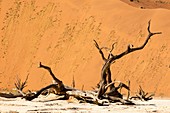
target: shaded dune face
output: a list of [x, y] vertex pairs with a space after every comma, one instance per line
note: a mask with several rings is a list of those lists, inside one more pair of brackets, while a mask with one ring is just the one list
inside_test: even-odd
[[128, 4], [137, 8], [146, 9], [156, 9], [157, 8], [170, 9], [170, 0], [120, 0]]
[[[170, 53], [169, 55], [170, 46], [168, 46], [170, 42], [169, 38], [170, 34], [169, 29], [170, 22], [169, 19], [170, 11], [166, 9], [143, 9], [132, 7], [123, 2], [114, 0], [109, 0], [105, 1], [101, 0], [94, 0], [92, 1], [86, 0], [82, 2], [75, 0], [70, 1], [66, 0], [60, 0], [56, 1], [49, 0], [42, 3], [40, 0], [34, 1], [9, 1], [1, 0], [0, 3], [0, 61], [0, 86], [1, 90], [14, 88], [14, 84], [17, 76], [24, 80], [28, 74], [29, 76], [27, 89], [36, 90], [49, 84], [52, 83], [52, 79], [48, 73], [48, 72], [38, 68], [39, 61], [51, 67], [56, 76], [64, 82], [64, 84], [71, 85], [73, 77], [74, 76], [76, 87], [77, 88], [91, 89], [93, 87], [99, 82], [101, 74], [101, 70], [104, 63], [94, 45], [93, 40], [94, 38], [101, 46], [110, 47], [113, 42], [117, 42], [113, 51], [114, 56], [126, 50], [128, 44], [132, 44], [136, 47], [142, 44], [147, 35], [147, 23], [151, 18], [151, 31], [156, 32], [161, 31], [162, 35], [153, 36], [146, 47], [143, 50], [132, 53], [118, 60], [111, 66], [112, 80], [116, 79], [126, 83], [129, 79], [131, 82], [131, 89], [133, 94], [137, 89], [140, 84], [147, 92], [155, 92], [157, 96], [170, 96], [170, 87], [169, 83], [170, 77]], [[108, 55], [108, 50], [104, 51], [106, 56]]]

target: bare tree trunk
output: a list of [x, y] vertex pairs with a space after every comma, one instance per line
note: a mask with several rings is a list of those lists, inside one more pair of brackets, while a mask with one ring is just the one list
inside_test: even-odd
[[[107, 92], [106, 85], [112, 82], [111, 78], [111, 74], [110, 67], [113, 62], [115, 62], [115, 60], [119, 59], [128, 54], [135, 51], [143, 49], [147, 44], [149, 40], [152, 36], [157, 34], [161, 34], [161, 32], [152, 33], [150, 30], [150, 20], [148, 23], [148, 29], [147, 27], [148, 33], [148, 35], [144, 43], [140, 46], [135, 48], [131, 47], [129, 46], [131, 45], [128, 45], [127, 50], [126, 50], [123, 52], [117, 55], [114, 55], [111, 53], [114, 47], [115, 42], [112, 46], [112, 48], [109, 55], [107, 59], [105, 57], [102, 51], [103, 48], [100, 48], [97, 42], [94, 40], [96, 48], [98, 49], [100, 54], [101, 54], [102, 58], [105, 62], [105, 63], [102, 69], [101, 76], [101, 80], [99, 85], [98, 98], [103, 98], [101, 97], [105, 94], [106, 90]], [[115, 92], [117, 92], [114, 86], [114, 84], [111, 84], [113, 85], [109, 85], [111, 86], [111, 90], [113, 90], [114, 88]], [[105, 78], [108, 77], [108, 80]]]

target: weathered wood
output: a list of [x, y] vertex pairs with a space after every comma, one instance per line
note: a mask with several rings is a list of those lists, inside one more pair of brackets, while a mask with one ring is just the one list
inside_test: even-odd
[[[109, 54], [107, 58], [105, 57], [103, 51], [102, 52], [103, 47], [100, 48], [98, 43], [96, 43], [98, 42], [94, 40], [95, 45], [97, 49], [98, 49], [100, 54], [101, 54], [101, 56], [105, 63], [103, 66], [101, 73], [101, 79], [99, 83], [98, 84], [99, 89], [98, 94], [98, 98], [102, 99], [102, 95], [106, 92], [107, 89], [105, 87], [106, 85], [112, 82], [111, 75], [110, 64], [111, 66], [110, 58], [114, 55], [110, 52], [112, 52], [114, 48], [114, 45], [115, 43], [112, 44], [112, 47]], [[111, 85], [110, 89], [111, 89], [113, 85]]]
[[43, 68], [49, 71], [49, 72], [53, 79], [56, 83], [55, 84], [51, 84], [43, 88], [42, 88], [36, 92], [34, 93], [29, 93], [25, 95], [23, 95], [23, 99], [24, 98], [27, 100], [32, 100], [36, 98], [44, 91], [48, 89], [53, 88], [56, 92], [56, 93], [61, 95], [65, 95], [67, 99], [68, 94], [67, 96], [66, 91], [74, 90], [74, 88], [68, 87], [64, 85], [62, 81], [57, 78], [52, 71], [50, 67], [43, 65], [40, 61], [40, 65], [39, 68]]
[[[15, 86], [20, 94], [17, 95], [0, 93], [1, 98], [2, 97], [11, 98], [21, 97], [26, 99], [30, 101], [36, 98], [40, 95], [47, 90], [51, 88], [55, 90], [55, 94], [59, 96], [60, 97], [56, 99], [69, 99], [69, 97], [73, 97], [74, 98], [80, 102], [84, 102], [91, 103], [99, 105], [109, 105], [111, 101], [112, 102], [120, 102], [123, 104], [134, 105], [134, 103], [133, 102], [129, 100], [130, 94], [130, 82], [129, 80], [128, 85], [125, 84], [120, 81], [115, 81], [115, 80], [112, 82], [110, 66], [111, 66], [111, 64], [115, 62], [115, 60], [119, 59], [128, 54], [135, 51], [143, 49], [147, 44], [149, 40], [152, 36], [157, 34], [161, 34], [161, 32], [152, 33], [150, 30], [150, 22], [149, 20], [147, 29], [148, 31], [148, 35], [145, 41], [141, 46], [137, 47], [132, 47], [129, 45], [125, 51], [117, 55], [113, 55], [112, 52], [114, 48], [115, 43], [113, 43], [111, 49], [110, 49], [106, 47], [99, 47], [99, 44], [94, 39], [95, 47], [98, 49], [101, 56], [104, 61], [104, 64], [101, 71], [101, 79], [99, 83], [99, 89], [97, 90], [92, 91], [88, 91], [80, 90], [74, 88], [75, 87], [75, 83], [74, 76], [73, 77], [73, 88], [65, 85], [64, 85], [62, 81], [56, 77], [49, 66], [43, 65], [40, 61], [39, 68], [47, 69], [46, 70], [48, 71], [55, 82], [55, 83], [42, 88], [34, 93], [32, 92], [27, 93], [27, 94], [22, 92], [23, 88], [26, 87], [28, 76], [27, 77], [25, 81], [23, 82], [22, 83], [20, 79], [17, 79], [17, 81], [15, 84]], [[135, 94], [137, 95], [130, 98], [131, 99], [136, 98], [138, 99], [147, 101], [152, 99], [153, 94], [146, 93], [142, 88], [140, 85], [138, 94]], [[123, 96], [119, 90], [120, 89], [121, 89], [123, 88], [127, 89], [128, 92], [127, 99], [123, 99]], [[108, 55], [109, 56], [105, 57], [103, 52], [102, 49], [106, 49], [110, 50]], [[115, 83], [119, 83], [119, 86], [115, 85]], [[106, 91], [109, 89], [110, 87], [110, 91]]]
[[[110, 86], [110, 90], [114, 89], [115, 92], [119, 92], [115, 89], [114, 84], [114, 82], [112, 85], [111, 74], [110, 67], [113, 62], [115, 62], [115, 60], [119, 59], [128, 54], [136, 51], [139, 50], [143, 49], [147, 44], [149, 40], [152, 36], [157, 34], [161, 34], [161, 32], [157, 32], [153, 33], [150, 31], [150, 20], [148, 23], [148, 29], [147, 27], [148, 33], [148, 35], [145, 41], [141, 46], [137, 47], [131, 47], [130, 44], [128, 45], [127, 50], [126, 50], [123, 52], [117, 55], [114, 55], [111, 53], [113, 50], [115, 42], [112, 46], [112, 48], [109, 55], [108, 54], [108, 58], [105, 57], [102, 51], [102, 48], [100, 48], [98, 43], [96, 43], [98, 42], [94, 40], [96, 48], [98, 49], [100, 54], [101, 54], [102, 58], [105, 62], [105, 63], [102, 68], [101, 75], [101, 79], [99, 85], [98, 98], [100, 98], [101, 100], [103, 93], [104, 95], [107, 90], [106, 88], [107, 84], [110, 84], [111, 88]], [[106, 79], [108, 76], [108, 80]]]
[[47, 70], [47, 72], [48, 70], [53, 79], [58, 85], [60, 91], [64, 91], [65, 89], [63, 82], [56, 77], [53, 73], [50, 67], [43, 65], [40, 61], [40, 65], [39, 68], [43, 68]]
[[130, 100], [134, 99], [138, 99], [142, 101], [144, 100], [145, 101], [152, 100], [154, 95], [155, 94], [151, 94], [147, 93], [143, 90], [141, 86], [139, 86], [139, 90], [136, 95], [131, 97]]
[[145, 47], [152, 36], [158, 34], [162, 34], [162, 32], [158, 32], [152, 33], [150, 30], [150, 22], [152, 21], [149, 21], [148, 24], [148, 29], [147, 27], [148, 33], [148, 35], [145, 41], [141, 46], [137, 47], [131, 47], [131, 44], [128, 45], [127, 50], [126, 50], [123, 52], [119, 54], [114, 56], [111, 58], [111, 62], [113, 62], [118, 59], [119, 59], [128, 54], [138, 50], [141, 50]]
[[60, 87], [56, 84], [51, 84], [47, 86], [43, 88], [42, 88], [34, 93], [29, 93], [22, 97], [25, 98], [25, 99], [30, 101], [36, 98], [44, 91], [50, 88], [53, 88], [57, 90], [58, 92], [59, 90], [62, 95], [66, 95], [67, 94], [63, 91], [62, 93]]
[[23, 95], [22, 94], [18, 94], [6, 93], [0, 93], [0, 97], [8, 98], [12, 98], [23, 97]]

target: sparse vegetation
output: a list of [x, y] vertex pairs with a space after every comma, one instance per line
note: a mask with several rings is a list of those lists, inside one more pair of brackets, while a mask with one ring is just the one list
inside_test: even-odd
[[[114, 44], [116, 43], [113, 43], [111, 48], [104, 47], [100, 47], [96, 40], [94, 40], [95, 47], [97, 48], [101, 56], [104, 61], [104, 64], [101, 71], [101, 79], [96, 90], [88, 91], [80, 90], [75, 88], [75, 81], [73, 76], [72, 87], [66, 86], [63, 82], [62, 80], [58, 79], [52, 71], [50, 67], [45, 65], [40, 62], [39, 67], [48, 71], [52, 78], [55, 82], [54, 83], [42, 88], [36, 92], [32, 92], [24, 93], [23, 90], [26, 85], [28, 79], [28, 75], [23, 83], [22, 81], [21, 83], [21, 79], [17, 78], [15, 85], [20, 94], [19, 96], [25, 99], [30, 101], [36, 98], [40, 95], [45, 91], [51, 88], [55, 90], [55, 94], [58, 95], [57, 99], [60, 99], [67, 100], [71, 97], [76, 98], [79, 102], [94, 103], [92, 104], [103, 105], [109, 105], [109, 103], [115, 102], [119, 102], [123, 104], [132, 105], [134, 105], [133, 101], [129, 100], [135, 98], [142, 100], [147, 101], [152, 99], [153, 94], [150, 95], [143, 90], [140, 85], [139, 93], [134, 96], [130, 97], [130, 81], [129, 81], [127, 86], [126, 84], [119, 81], [115, 81], [117, 80], [112, 81], [110, 66], [118, 59], [119, 59], [128, 54], [136, 51], [141, 50], [148, 44], [148, 42], [152, 36], [157, 34], [161, 34], [161, 32], [152, 33], [150, 30], [150, 22], [149, 20], [147, 29], [148, 31], [148, 35], [146, 39], [142, 45], [138, 47], [132, 47], [134, 46], [130, 44], [126, 47], [128, 48], [123, 52], [117, 55], [111, 54], [114, 49]], [[119, 89], [123, 89], [121, 88], [125, 88], [128, 92], [127, 98], [125, 100]], [[109, 54], [106, 58], [102, 50], [105, 49], [109, 50]], [[12, 95], [11, 98], [18, 97], [17, 95]], [[10, 95], [5, 96], [10, 99]], [[118, 86], [115, 86], [115, 83], [118, 83]], [[48, 93], [43, 93], [46, 94]]]

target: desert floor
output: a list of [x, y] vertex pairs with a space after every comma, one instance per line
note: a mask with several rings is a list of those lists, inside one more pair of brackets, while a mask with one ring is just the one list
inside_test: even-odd
[[[156, 99], [145, 102], [135, 100], [134, 103], [137, 105], [122, 105], [119, 103], [115, 103], [111, 104], [108, 106], [98, 106], [93, 104], [83, 103], [79, 103], [75, 101], [73, 103], [73, 100], [65, 101], [67, 100], [53, 100], [55, 97], [55, 95], [51, 95], [44, 97], [42, 97], [42, 96], [32, 101], [25, 101], [25, 100], [20, 98], [12, 99], [0, 98], [0, 112], [54, 112], [61, 113], [59, 112], [72, 113], [107, 113], [105, 112], [110, 113], [108, 112], [115, 113], [153, 113], [151, 112], [160, 113], [169, 113], [170, 111], [170, 100], [168, 99]], [[50, 99], [52, 100], [54, 101], [50, 101]]]

